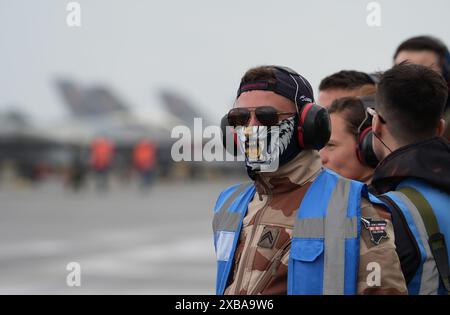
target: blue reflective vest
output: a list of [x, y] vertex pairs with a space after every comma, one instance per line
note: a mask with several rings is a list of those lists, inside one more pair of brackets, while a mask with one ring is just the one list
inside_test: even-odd
[[[297, 211], [296, 221], [294, 226], [288, 266], [288, 294], [356, 294], [359, 263], [360, 231], [360, 211], [361, 197], [363, 196], [378, 204], [383, 205], [379, 200], [367, 193], [366, 184], [346, 179], [327, 169], [323, 169], [308, 189]], [[255, 186], [251, 184], [240, 184], [231, 187], [222, 192], [216, 203], [213, 223], [214, 241], [217, 259], [217, 269], [216, 294], [223, 294], [226, 288], [243, 220], [247, 212], [248, 205], [251, 201], [255, 193]]]
[[[420, 264], [416, 273], [408, 285], [408, 291], [410, 295], [437, 294], [447, 294], [439, 275], [436, 264], [429, 245], [427, 231], [421, 216], [415, 205], [410, 201], [406, 195], [399, 191], [392, 191], [383, 195], [389, 197], [397, 206], [403, 214], [410, 230], [416, 241], [420, 252]], [[450, 252], [450, 195], [444, 192], [434, 188], [422, 181], [415, 179], [407, 179], [398, 186], [397, 190], [406, 187], [412, 188], [419, 192], [429, 203], [436, 217], [440, 231], [445, 237], [448, 255]], [[448, 258], [450, 262], [450, 254]]]

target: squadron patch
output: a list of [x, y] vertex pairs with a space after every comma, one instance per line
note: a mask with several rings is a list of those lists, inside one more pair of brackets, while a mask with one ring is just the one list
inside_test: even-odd
[[386, 239], [389, 238], [389, 237], [386, 231], [387, 221], [385, 220], [375, 220], [371, 218], [369, 218], [361, 217], [361, 221], [366, 229], [369, 231], [371, 240], [374, 244], [378, 245], [384, 237]]

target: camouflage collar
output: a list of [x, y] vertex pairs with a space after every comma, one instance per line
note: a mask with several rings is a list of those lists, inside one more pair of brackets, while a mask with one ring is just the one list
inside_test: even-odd
[[281, 167], [276, 172], [266, 173], [259, 173], [255, 182], [256, 187], [258, 194], [263, 195], [285, 193], [297, 189], [315, 178], [322, 169], [322, 165], [319, 153], [315, 150], [304, 150], [297, 155], [294, 159]]

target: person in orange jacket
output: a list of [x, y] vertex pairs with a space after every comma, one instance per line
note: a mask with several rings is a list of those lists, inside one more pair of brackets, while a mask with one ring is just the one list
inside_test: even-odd
[[142, 187], [149, 187], [153, 180], [153, 173], [156, 163], [156, 146], [150, 141], [144, 139], [137, 143], [133, 151], [133, 161], [134, 167], [139, 173], [141, 177], [142, 181]]
[[114, 145], [108, 138], [101, 137], [94, 140], [91, 146], [91, 155], [90, 160], [91, 166], [94, 171], [96, 175], [97, 181], [97, 187], [100, 189], [106, 189], [108, 185], [108, 173], [112, 165], [113, 160], [114, 156]]

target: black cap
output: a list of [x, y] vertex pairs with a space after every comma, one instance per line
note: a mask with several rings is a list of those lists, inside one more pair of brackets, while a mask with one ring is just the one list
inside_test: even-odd
[[302, 76], [293, 70], [287, 67], [277, 66], [268, 66], [273, 69], [276, 80], [276, 82], [272, 83], [265, 81], [258, 81], [242, 83], [240, 85], [236, 96], [239, 97], [241, 93], [253, 90], [268, 90], [287, 98], [296, 104], [299, 110], [305, 105], [314, 101], [314, 97], [312, 88], [309, 82]]

